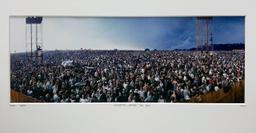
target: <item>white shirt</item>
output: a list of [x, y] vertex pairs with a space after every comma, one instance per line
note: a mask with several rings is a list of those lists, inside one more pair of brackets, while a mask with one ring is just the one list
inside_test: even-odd
[[219, 90], [219, 87], [217, 86], [215, 86], [214, 90], [217, 91]]

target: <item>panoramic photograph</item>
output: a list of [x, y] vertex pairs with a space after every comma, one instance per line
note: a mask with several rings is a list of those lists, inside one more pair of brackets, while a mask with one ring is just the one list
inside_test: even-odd
[[9, 40], [10, 44], [10, 103], [188, 103], [244, 103], [245, 99], [245, 16], [205, 16], [173, 17], [60, 17], [38, 16], [12, 16], [9, 18], [10, 28], [10, 35]]

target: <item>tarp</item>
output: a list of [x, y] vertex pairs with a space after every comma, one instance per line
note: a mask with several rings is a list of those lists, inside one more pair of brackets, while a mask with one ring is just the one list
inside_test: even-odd
[[39, 16], [35, 17], [26, 17], [26, 24], [41, 24], [42, 22], [42, 17], [37, 17]]
[[65, 67], [68, 66], [72, 66], [73, 60], [67, 60], [65, 61], [64, 61], [60, 64]]

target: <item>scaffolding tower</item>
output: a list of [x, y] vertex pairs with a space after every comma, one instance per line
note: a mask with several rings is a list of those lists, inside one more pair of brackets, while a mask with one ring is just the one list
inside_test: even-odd
[[213, 17], [197, 17], [196, 20], [196, 46], [197, 50], [204, 51], [208, 51], [213, 50], [213, 31], [212, 33], [213, 29]]
[[29, 60], [34, 61], [41, 62], [43, 59], [43, 39], [42, 26], [42, 22], [43, 18], [42, 17], [34, 16], [28, 16], [30, 17], [26, 17], [25, 32], [26, 51], [26, 56]]

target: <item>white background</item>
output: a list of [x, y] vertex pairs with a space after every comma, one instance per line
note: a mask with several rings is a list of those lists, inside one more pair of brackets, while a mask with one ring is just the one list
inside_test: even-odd
[[[119, 0], [75, 0], [71, 1], [65, 0], [9, 0], [0, 2], [0, 98], [0, 133], [91, 133], [102, 132], [119, 133], [125, 133], [142, 132], [151, 133], [170, 132], [193, 133], [218, 133], [222, 132], [239, 133], [243, 132], [248, 133], [252, 133], [256, 132], [256, 90], [255, 85], [256, 63], [255, 59], [256, 29], [256, 19], [255, 2], [247, 0], [240, 1], [232, 0], [170, 0], [166, 1], [156, 0], [129, 0], [125, 1]], [[145, 106], [130, 106], [131, 104], [124, 105], [102, 104], [25, 104], [17, 105], [9, 104], [9, 75], [10, 71], [9, 52], [9, 15], [23, 15], [62, 16], [185, 16], [208, 15], [246, 15], [246, 21], [246, 81], [245, 85], [246, 93], [246, 105], [210, 104], [141, 104]]]

